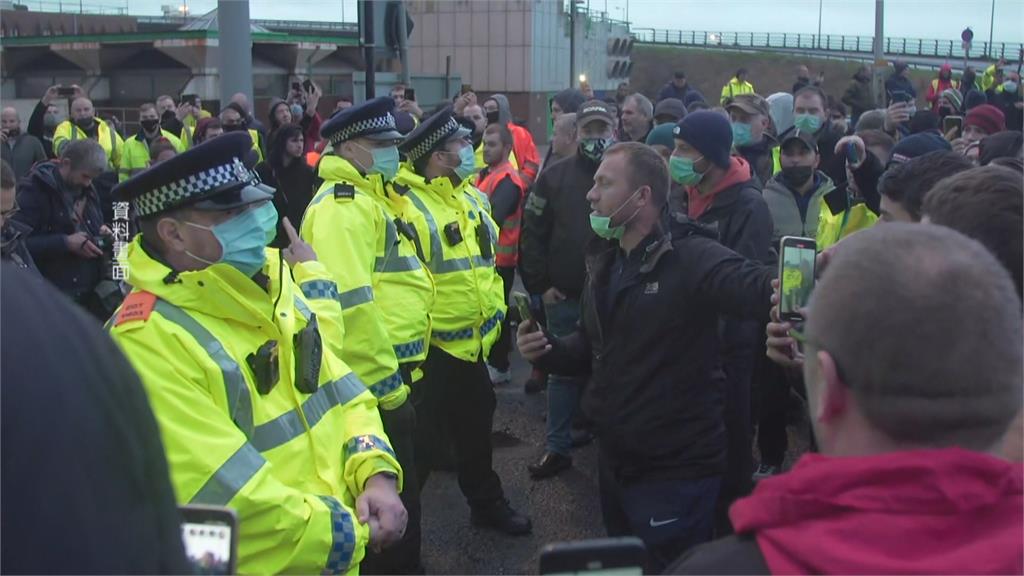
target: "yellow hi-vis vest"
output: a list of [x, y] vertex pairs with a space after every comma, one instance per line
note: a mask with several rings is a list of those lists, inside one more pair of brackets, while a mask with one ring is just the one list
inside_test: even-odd
[[314, 249], [337, 283], [338, 293], [332, 295], [340, 300], [346, 326], [342, 357], [375, 395], [384, 409], [394, 409], [405, 401], [409, 392], [400, 372], [400, 365], [412, 370], [425, 359], [430, 332], [430, 314], [435, 296], [433, 280], [417, 256], [416, 228], [409, 221], [409, 215], [423, 217], [407, 205], [409, 200], [386, 192], [380, 175], [363, 176], [344, 158], [325, 155], [319, 165], [319, 175], [325, 181], [302, 217], [301, 235]]
[[433, 308], [431, 344], [464, 361], [473, 362], [489, 353], [500, 332], [502, 321], [506, 313], [503, 284], [495, 268], [498, 233], [497, 227], [490, 215], [490, 206], [483, 194], [464, 181], [455, 187], [446, 176], [427, 182], [404, 163], [393, 183], [409, 190], [406, 195], [425, 218], [415, 222], [423, 248], [424, 260], [433, 276], [437, 289], [437, 299]]
[[[320, 262], [303, 262], [289, 271], [277, 250], [267, 248], [267, 263], [261, 272], [268, 277], [267, 290], [229, 264], [219, 263], [198, 271], [181, 272], [169, 283], [170, 268], [145, 253], [138, 237], [120, 254], [134, 288], [110, 323], [111, 333], [141, 378], [160, 429], [177, 502], [233, 507], [239, 518], [239, 573], [357, 573], [369, 536], [369, 527], [359, 523], [352, 507], [369, 477], [382, 472], [402, 474], [383, 429], [375, 400], [355, 374], [336, 355], [332, 339], [341, 332], [341, 311], [335, 298], [306, 299], [298, 287], [309, 282], [334, 282]], [[316, 314], [323, 343], [317, 389], [310, 394], [296, 387], [294, 339]], [[271, 343], [277, 343], [268, 365], [274, 386], [261, 393], [248, 357]]]
[[[119, 170], [119, 181], [123, 182], [136, 173], [149, 167], [150, 161], [150, 154], [149, 145], [143, 133], [140, 132], [124, 142], [124, 149]], [[185, 149], [181, 141], [170, 132], [161, 129], [161, 137], [166, 138], [179, 153], [183, 152]]]
[[[97, 141], [107, 154], [109, 171], [117, 171], [120, 167], [124, 144], [123, 139], [102, 120], [98, 117], [94, 119], [97, 124]], [[59, 124], [55, 130], [52, 142], [54, 155], [59, 156], [63, 148], [69, 141], [88, 138], [86, 133], [67, 119]]]
[[837, 214], [833, 214], [827, 203], [822, 201], [820, 205], [818, 228], [816, 239], [817, 250], [821, 251], [858, 231], [869, 228], [877, 222], [878, 218], [863, 202], [855, 203]]

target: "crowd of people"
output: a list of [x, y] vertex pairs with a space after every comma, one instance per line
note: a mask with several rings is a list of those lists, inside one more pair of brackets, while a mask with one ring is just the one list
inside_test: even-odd
[[[86, 93], [75, 85], [66, 120], [54, 103], [67, 89], [51, 87], [37, 104], [24, 134], [15, 109], [3, 109], [0, 178], [5, 333], [25, 336], [3, 347], [4, 390], [35, 405], [43, 381], [103, 420], [11, 418], [3, 404], [4, 501], [59, 463], [31, 470], [11, 440], [37, 433], [94, 440], [105, 465], [81, 464], [95, 476], [64, 498], [78, 515], [94, 512], [76, 501], [89, 486], [132, 486], [122, 531], [148, 540], [110, 564], [96, 548], [77, 569], [178, 572], [184, 555], [167, 533], [174, 502], [231, 507], [239, 517], [239, 572], [422, 573], [420, 495], [433, 470], [454, 468], [474, 525], [514, 536], [532, 533], [531, 514], [509, 501], [493, 464], [491, 434], [498, 386], [510, 386], [513, 351], [532, 363], [523, 394], [547, 393], [545, 449], [523, 473], [540, 482], [573, 467], [572, 450], [597, 440], [600, 513], [609, 536], [639, 536], [647, 550], [647, 573], [932, 572], [1023, 573], [1022, 465], [1024, 173], [1019, 75], [1000, 61], [984, 71], [942, 69], [918, 97], [905, 64], [896, 63], [882, 103], [875, 102], [865, 66], [839, 97], [825, 93], [824, 76], [799, 67], [792, 91], [762, 96], [741, 67], [711, 103], [678, 71], [653, 97], [624, 84], [600, 98], [588, 85], [550, 98], [550, 143], [544, 155], [504, 94], [461, 93], [427, 111], [406, 95], [406, 85], [359, 104], [343, 97], [325, 119], [318, 85], [299, 81], [258, 120], [241, 92], [212, 116], [197, 96], [163, 97], [140, 106], [134, 135], [99, 117]], [[813, 296], [796, 321], [779, 315], [779, 243], [785, 236], [811, 239], [818, 253]], [[52, 527], [30, 518], [50, 494], [22, 495], [3, 517], [29, 527], [3, 544], [4, 565], [36, 570], [33, 539]], [[52, 345], [25, 314], [40, 304], [68, 333]], [[793, 422], [814, 451], [786, 470]], [[35, 375], [34, 344], [56, 359]], [[134, 413], [117, 417], [108, 398], [116, 392]], [[518, 281], [528, 295], [527, 311], [510, 303]]]

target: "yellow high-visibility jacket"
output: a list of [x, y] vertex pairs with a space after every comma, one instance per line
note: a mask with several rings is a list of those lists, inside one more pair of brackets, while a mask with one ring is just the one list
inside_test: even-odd
[[[437, 298], [432, 315], [431, 343], [454, 357], [470, 362], [487, 355], [500, 333], [501, 323], [506, 313], [503, 284], [495, 269], [498, 229], [490, 214], [490, 206], [485, 196], [466, 181], [455, 187], [447, 177], [435, 178], [428, 183], [407, 164], [403, 164], [393, 183], [409, 190], [406, 195], [425, 218], [416, 222], [426, 264], [433, 276], [437, 289]], [[482, 249], [488, 244], [491, 257], [486, 257]]]
[[745, 81], [741, 82], [734, 76], [727, 84], [722, 87], [720, 102], [723, 105], [729, 100], [739, 95], [744, 94], [755, 93], [755, 90], [751, 82]]
[[[149, 145], [143, 133], [141, 132], [124, 142], [124, 149], [119, 170], [119, 181], [123, 182], [136, 173], [146, 169], [150, 163], [150, 154]], [[167, 139], [180, 154], [185, 148], [180, 140], [168, 131], [161, 130], [161, 137]]]
[[[124, 145], [124, 141], [116, 131], [111, 129], [104, 121], [97, 117], [94, 121], [98, 124], [97, 141], [107, 154], [109, 170], [116, 171], [120, 168]], [[55, 155], [59, 156], [63, 148], [69, 141], [87, 138], [87, 134], [67, 119], [58, 125], [54, 132], [53, 141], [53, 150]]]
[[[134, 288], [109, 324], [112, 335], [142, 379], [160, 429], [178, 502], [232, 507], [239, 516], [239, 573], [357, 573], [369, 535], [369, 527], [359, 523], [352, 509], [368, 478], [380, 472], [398, 473], [401, 487], [401, 470], [383, 430], [375, 400], [355, 374], [336, 355], [330, 339], [341, 335], [341, 312], [335, 298], [306, 299], [298, 287], [310, 282], [334, 283], [325, 267], [317, 262], [301, 263], [289, 271], [278, 250], [267, 248], [266, 289], [225, 262], [172, 276], [169, 267], [147, 254], [139, 236], [121, 253], [120, 260], [127, 268]], [[296, 387], [294, 339], [315, 314], [323, 340], [317, 390], [309, 394]], [[277, 382], [261, 394], [248, 358], [269, 342], [276, 342], [276, 367], [269, 370]]]
[[409, 206], [409, 200], [385, 188], [381, 175], [362, 176], [349, 161], [337, 156], [324, 156], [319, 165], [319, 175], [325, 181], [302, 217], [301, 234], [333, 276], [339, 292], [332, 295], [340, 300], [346, 327], [342, 357], [375, 395], [384, 409], [394, 409], [405, 401], [409, 392], [398, 367], [403, 364], [411, 371], [425, 359], [430, 332], [430, 314], [435, 298], [433, 279], [417, 256], [417, 239], [406, 235], [416, 230], [409, 218], [422, 216]]
[[869, 228], [877, 222], [878, 216], [868, 208], [864, 202], [858, 202], [853, 204], [837, 214], [833, 214], [827, 203], [822, 200], [820, 207], [816, 244], [818, 252], [823, 250], [856, 232]]

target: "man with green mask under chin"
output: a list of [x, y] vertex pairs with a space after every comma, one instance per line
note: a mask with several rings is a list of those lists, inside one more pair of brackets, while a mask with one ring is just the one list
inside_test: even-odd
[[720, 313], [766, 321], [774, 269], [751, 261], [721, 245], [709, 231], [681, 214], [665, 217], [669, 177], [663, 157], [641, 143], [620, 143], [606, 151], [587, 196], [592, 208], [591, 224], [598, 237], [587, 247], [587, 277], [581, 301], [581, 321], [576, 331], [558, 338], [531, 321], [521, 324], [516, 341], [523, 357], [551, 373], [591, 377], [582, 399], [583, 411], [598, 429], [601, 508], [609, 536], [635, 535], [643, 540], [649, 553], [645, 573], [658, 573], [681, 552], [712, 537], [714, 503], [721, 487], [726, 461], [726, 440], [722, 415], [723, 386], [717, 333]]
[[[160, 429], [178, 503], [232, 507], [238, 515], [238, 573], [355, 573], [367, 547], [379, 549], [400, 540], [406, 528], [406, 512], [397, 493], [402, 489], [402, 471], [381, 424], [375, 398], [339, 356], [343, 314], [329, 273], [285, 219], [290, 246], [282, 251], [267, 247], [276, 234], [277, 213], [271, 201], [273, 193], [240, 161], [253, 146], [247, 133], [237, 132], [203, 143], [123, 182], [114, 192], [129, 200], [142, 230], [119, 256], [133, 289], [108, 325], [112, 335], [141, 378]], [[324, 288], [313, 293], [301, 287], [315, 282]]]

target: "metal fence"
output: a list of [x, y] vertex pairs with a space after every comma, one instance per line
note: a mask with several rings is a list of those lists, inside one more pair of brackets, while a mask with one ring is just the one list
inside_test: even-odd
[[[633, 28], [632, 33], [637, 42], [643, 43], [694, 46], [807, 50], [869, 54], [873, 52], [873, 36], [803, 34], [799, 33], [767, 33], [692, 31], [645, 28]], [[902, 38], [885, 38], [884, 53], [895, 55], [962, 59], [966, 56], [961, 41], [930, 39]], [[1024, 43], [995, 42], [990, 43], [982, 41], [973, 43], [969, 56], [975, 58], [1019, 60], [1024, 52]]]

